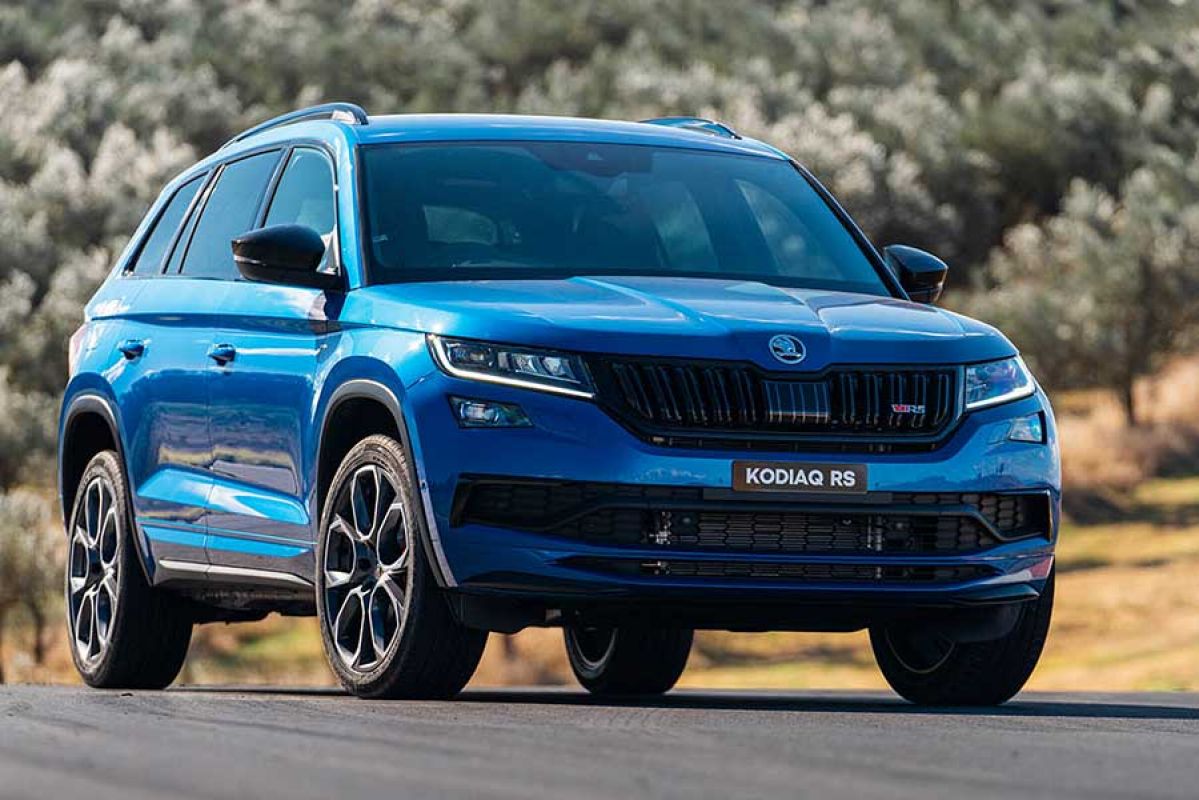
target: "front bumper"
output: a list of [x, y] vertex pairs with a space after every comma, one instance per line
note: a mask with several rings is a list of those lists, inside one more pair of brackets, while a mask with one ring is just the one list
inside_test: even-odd
[[[924, 607], [1021, 600], [1037, 597], [1051, 566], [1060, 512], [1060, 471], [1052, 413], [1044, 394], [967, 415], [939, 448], [928, 452], [858, 453], [763, 453], [658, 447], [641, 440], [589, 401], [456, 379], [434, 371], [409, 387], [405, 407], [412, 448], [419, 468], [433, 544], [445, 584], [464, 593], [536, 600], [551, 608], [651, 600], [665, 608], [717, 602], [731, 608], [740, 604], [835, 604]], [[889, 496], [935, 493], [1039, 493], [1048, 502], [1048, 522], [1042, 534], [962, 553], [765, 552], [672, 546], [668, 551], [641, 543], [605, 544], [509, 525], [480, 524], [454, 511], [460, 487], [474, 476], [699, 489], [713, 502], [752, 504], [761, 500], [732, 492], [732, 461], [757, 460], [867, 464], [871, 510], [886, 509]], [[461, 429], [451, 415], [447, 395], [519, 404], [533, 423], [532, 428]], [[1046, 415], [1046, 444], [1008, 441], [1010, 419], [1040, 411]], [[769, 499], [799, 511], [830, 502], [845, 512], [863, 511], [857, 499], [788, 496]], [[682, 569], [644, 570], [658, 560], [687, 565]]]

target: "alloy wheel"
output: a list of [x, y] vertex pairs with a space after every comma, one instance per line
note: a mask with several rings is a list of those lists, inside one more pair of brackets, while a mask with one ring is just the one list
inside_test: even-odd
[[322, 569], [325, 616], [337, 656], [345, 667], [359, 674], [369, 673], [385, 661], [400, 639], [407, 620], [412, 581], [411, 539], [406, 510], [395, 480], [377, 465], [366, 465], [356, 470], [334, 494], [334, 514], [327, 528]]
[[110, 643], [119, 597], [119, 544], [121, 532], [120, 515], [113, 486], [105, 477], [95, 477], [87, 486], [82, 498], [73, 515], [67, 577], [67, 600], [72, 642], [82, 664], [90, 668], [102, 659]]

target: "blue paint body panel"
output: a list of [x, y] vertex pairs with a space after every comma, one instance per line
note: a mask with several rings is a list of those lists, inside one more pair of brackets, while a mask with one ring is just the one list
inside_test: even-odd
[[[765, 144], [652, 125], [569, 119], [467, 115], [373, 117], [367, 126], [318, 120], [272, 129], [230, 146], [187, 170], [167, 187], [88, 306], [86, 327], [63, 403], [62, 433], [85, 397], [111, 408], [149, 574], [158, 581], [161, 559], [314, 579], [320, 453], [332, 400], [347, 386], [373, 386], [374, 396], [393, 398], [418, 474], [436, 576], [448, 588], [511, 586], [523, 596], [547, 586], [591, 596], [878, 598], [897, 603], [961, 597], [993, 585], [1041, 587], [1045, 574], [1034, 570], [1053, 555], [1060, 502], [1060, 469], [1052, 411], [1044, 393], [963, 415], [942, 444], [922, 452], [758, 452], [652, 444], [589, 400], [453, 377], [437, 367], [425, 339], [431, 334], [575, 352], [738, 362], [778, 371], [765, 342], [780, 332], [800, 337], [808, 353], [797, 374], [848, 365], [964, 365], [1012, 357], [1017, 351], [1001, 333], [978, 321], [903, 298], [795, 288], [719, 278], [577, 276], [559, 280], [488, 280], [366, 285], [357, 148], [397, 142], [476, 141], [580, 141], [678, 147], [770, 159], [787, 157]], [[602, 574], [577, 566], [577, 557], [657, 560], [660, 549], [589, 544], [540, 533], [457, 522], [452, 511], [461, 477], [473, 475], [730, 490], [733, 460], [866, 464], [870, 493], [1045, 492], [1051, 500], [1052, 528], [1047, 534], [967, 555], [902, 558], [904, 564], [986, 565], [991, 577], [957, 583], [884, 586], [780, 580], [769, 582]], [[162, 205], [176, 186], [246, 152], [296, 143], [322, 147], [330, 156], [337, 176], [335, 248], [346, 289], [331, 291], [169, 275], [141, 277], [124, 274]], [[447, 400], [450, 394], [520, 405], [533, 425], [523, 429], [467, 429], [455, 423]], [[1011, 419], [1042, 412], [1047, 440], [1039, 444], [1008, 441]], [[794, 554], [771, 556], [772, 562], [868, 564], [877, 556]], [[237, 359], [221, 365], [207, 355], [219, 343], [236, 347]], [[145, 342], [142, 356], [128, 359], [116, 346], [129, 338]], [[756, 562], [761, 553], [719, 554], [720, 560]], [[243, 574], [236, 587], [255, 591]], [[220, 587], [216, 569], [204, 579]], [[717, 556], [694, 552], [695, 561]]]

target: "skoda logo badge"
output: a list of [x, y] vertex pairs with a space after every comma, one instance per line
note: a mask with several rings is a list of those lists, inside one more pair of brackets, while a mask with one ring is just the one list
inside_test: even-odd
[[806, 355], [806, 350], [801, 340], [795, 336], [787, 334], [781, 334], [771, 338], [769, 344], [770, 351], [776, 360], [789, 365], [794, 365], [803, 361]]

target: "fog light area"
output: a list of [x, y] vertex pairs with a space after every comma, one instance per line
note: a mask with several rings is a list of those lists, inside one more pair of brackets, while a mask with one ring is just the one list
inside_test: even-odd
[[455, 419], [461, 427], [478, 428], [530, 427], [531, 423], [526, 414], [518, 405], [450, 396], [449, 400]]

